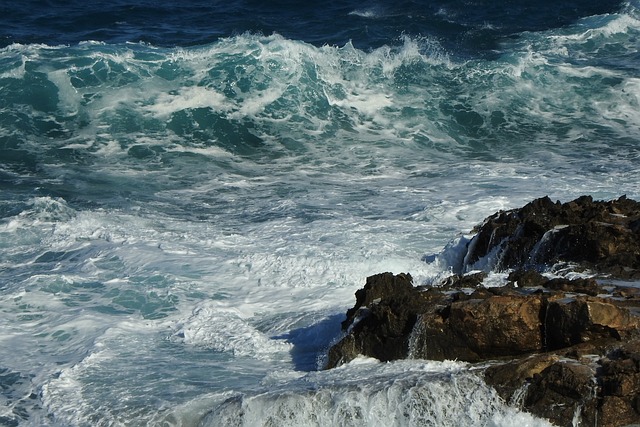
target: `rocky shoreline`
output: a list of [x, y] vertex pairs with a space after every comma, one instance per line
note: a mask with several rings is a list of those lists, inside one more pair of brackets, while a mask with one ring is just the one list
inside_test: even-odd
[[[593, 201], [592, 197], [585, 196], [567, 203], [553, 202], [548, 198], [537, 199], [520, 209], [495, 213], [475, 230], [475, 236], [467, 243], [463, 269], [470, 270], [479, 265], [489, 266], [494, 271], [511, 271], [503, 286], [486, 287], [483, 282], [488, 273], [481, 271], [455, 274], [438, 284], [415, 286], [410, 274], [381, 273], [368, 278], [364, 287], [356, 292], [356, 303], [343, 323], [344, 337], [329, 349], [327, 368], [338, 366], [362, 354], [385, 361], [409, 358], [440, 360], [453, 359], [477, 364], [486, 382], [494, 387], [504, 400], [560, 426], [584, 425], [619, 426], [640, 423], [640, 287], [620, 285], [620, 280], [640, 280], [640, 203], [623, 197], [613, 201]], [[559, 263], [568, 266], [571, 271], [587, 273], [581, 278], [552, 277], [543, 273]]]

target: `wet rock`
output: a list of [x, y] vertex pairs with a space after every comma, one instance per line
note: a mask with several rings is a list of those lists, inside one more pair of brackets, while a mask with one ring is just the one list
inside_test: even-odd
[[519, 209], [499, 212], [486, 219], [468, 245], [468, 252], [465, 258], [468, 267], [487, 257], [495, 258], [495, 270], [515, 269], [530, 269], [537, 266], [561, 263], [573, 263], [581, 268], [623, 279], [640, 278], [640, 203], [623, 197], [612, 201], [595, 201], [588, 195], [567, 203], [553, 202], [547, 197], [535, 200]]
[[543, 287], [544, 284], [548, 283], [548, 279], [538, 272], [534, 270], [523, 270], [521, 269], [511, 272], [508, 277], [508, 280], [513, 283], [517, 286], [526, 288]]
[[546, 348], [551, 351], [594, 340], [611, 338], [619, 341], [637, 337], [640, 327], [639, 318], [631, 314], [627, 308], [617, 306], [614, 301], [589, 297], [566, 297], [549, 301], [546, 309], [544, 322]]
[[485, 379], [508, 402], [562, 426], [584, 425], [617, 426], [640, 423], [640, 288], [603, 284], [592, 278], [550, 278], [541, 273], [545, 267], [562, 263], [579, 271], [589, 270], [600, 276], [621, 279], [640, 279], [640, 204], [624, 197], [608, 202], [599, 202], [585, 196], [568, 203], [553, 202], [548, 198], [537, 199], [520, 209], [494, 214], [478, 227], [476, 236], [469, 242], [465, 258], [468, 269], [491, 258], [498, 270], [512, 270], [504, 287], [484, 287], [485, 272], [454, 275], [433, 286], [414, 286], [410, 274], [384, 273], [369, 277], [364, 287], [356, 292], [356, 302], [343, 323], [343, 335], [329, 350], [327, 368], [332, 368], [364, 355], [387, 361], [404, 358], [447, 359], [482, 363]]
[[453, 359], [475, 362], [484, 360], [524, 354], [542, 350], [542, 339], [539, 319], [542, 303], [540, 296], [506, 295], [490, 295], [483, 298], [476, 298], [452, 301], [436, 313], [422, 313], [418, 318], [413, 333], [412, 357], [438, 360]]
[[394, 275], [390, 273], [382, 273], [368, 278], [364, 288], [356, 292], [356, 305], [347, 312], [347, 318], [341, 325], [347, 333], [342, 340], [330, 348], [327, 359], [329, 368], [349, 361], [361, 354], [370, 355], [384, 361], [406, 358], [409, 350], [410, 335], [416, 321], [417, 315], [427, 307], [438, 307], [438, 303], [445, 296], [438, 292], [419, 292], [413, 287], [411, 275], [405, 274]]
[[357, 317], [361, 315], [360, 310], [373, 306], [382, 300], [383, 296], [386, 302], [392, 300], [400, 303], [408, 298], [412, 299], [414, 292], [411, 276], [407, 274], [400, 274], [396, 276], [391, 273], [383, 273], [377, 275], [368, 277], [365, 286], [356, 292], [356, 302], [355, 306], [347, 311], [347, 318], [342, 324], [343, 329], [346, 329], [352, 325]]
[[566, 360], [553, 363], [539, 373], [534, 375], [523, 401], [523, 408], [534, 414], [548, 419], [553, 423], [560, 426], [574, 426], [574, 420], [578, 420], [585, 425], [601, 425], [596, 423], [597, 411], [597, 383], [594, 379], [595, 375], [594, 367], [571, 360]]
[[[463, 361], [491, 363], [485, 372], [485, 378], [507, 402], [515, 402], [525, 410], [549, 419], [557, 425], [573, 425], [574, 420], [582, 420], [583, 425], [618, 425], [615, 416], [627, 423], [640, 422], [640, 321], [635, 313], [640, 312], [640, 293], [620, 286], [599, 286], [597, 297], [589, 295], [591, 287], [581, 279], [567, 282], [560, 287], [540, 275], [525, 273], [511, 277], [519, 283], [510, 282], [504, 287], [451, 288], [414, 287], [408, 274], [383, 273], [368, 278], [365, 287], [357, 292], [356, 303], [343, 323], [344, 335], [329, 351], [327, 368], [334, 367], [364, 355], [387, 361], [405, 358], [421, 358], [435, 360], [455, 359]], [[469, 284], [467, 280], [451, 279], [457, 283]], [[526, 282], [536, 285], [532, 288], [520, 286]]]
[[464, 275], [454, 274], [445, 279], [438, 288], [445, 289], [476, 288], [482, 285], [483, 280], [487, 277], [487, 273], [483, 272], [475, 272], [473, 273]]
[[368, 277], [366, 286], [356, 293], [356, 305], [348, 311], [343, 327], [346, 335], [329, 350], [328, 368], [351, 360], [361, 354], [385, 361], [409, 357], [438, 360], [453, 359], [471, 362], [520, 356], [538, 352], [561, 349], [583, 343], [604, 340], [620, 341], [634, 339], [640, 335], [640, 320], [629, 310], [640, 305], [638, 296], [619, 301], [608, 294], [593, 298], [580, 290], [590, 293], [591, 287], [585, 287], [582, 278], [574, 285], [570, 281], [558, 291], [550, 278], [546, 282], [535, 280], [545, 292], [532, 292], [530, 288], [511, 286], [492, 288], [477, 288], [472, 291], [413, 287], [410, 276], [405, 274], [394, 276], [390, 272]]
[[520, 358], [504, 363], [491, 365], [485, 371], [485, 379], [488, 384], [493, 386], [504, 400], [510, 403], [521, 407], [530, 383], [534, 377], [553, 364], [560, 360], [560, 356], [552, 353], [542, 353]]
[[610, 343], [606, 345], [580, 345], [582, 357], [576, 357], [574, 352], [547, 353], [492, 366], [485, 371], [485, 381], [494, 387], [505, 400], [538, 416], [546, 418], [559, 426], [592, 425], [611, 427], [638, 424], [640, 420], [640, 342], [636, 340], [629, 343]]

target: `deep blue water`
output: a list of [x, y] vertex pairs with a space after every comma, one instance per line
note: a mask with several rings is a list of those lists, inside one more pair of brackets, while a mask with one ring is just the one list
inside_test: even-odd
[[167, 2], [145, 1], [31, 1], [7, 2], [2, 7], [0, 46], [16, 43], [75, 44], [81, 41], [93, 40], [109, 43], [142, 42], [160, 46], [195, 46], [214, 42], [218, 39], [248, 32], [269, 35], [273, 33], [319, 46], [327, 44], [341, 46], [351, 41], [357, 49], [371, 49], [392, 43], [404, 35], [412, 37], [435, 37], [449, 53], [473, 56], [489, 54], [500, 49], [501, 40], [517, 37], [524, 31], [540, 31], [563, 27], [586, 17], [618, 12], [623, 4], [620, 0], [590, 1], [577, 0], [560, 2], [532, 0], [515, 0], [505, 4], [488, 1], [383, 1], [364, 3], [356, 1], [333, 2], [247, 1], [203, 1]]
[[[435, 284], [458, 263], [460, 244], [476, 224], [497, 210], [514, 208], [543, 195], [566, 201], [587, 193], [599, 199], [640, 196], [640, 4], [636, 1], [432, 1], [327, 2], [187, 1], [180, 2], [4, 1], [0, 7], [0, 425], [56, 426], [195, 425], [254, 425], [541, 426], [546, 424], [506, 404], [464, 363], [409, 360], [385, 365], [364, 359], [332, 371], [320, 371], [328, 345], [340, 335], [339, 324], [367, 276], [385, 271], [411, 273], [417, 284]], [[490, 259], [477, 264], [490, 273], [486, 286], [502, 284], [507, 272], [494, 271]], [[548, 265], [550, 275], [566, 273]]]

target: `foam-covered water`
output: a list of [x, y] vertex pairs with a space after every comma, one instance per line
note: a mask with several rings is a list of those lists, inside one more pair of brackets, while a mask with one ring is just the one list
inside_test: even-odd
[[[347, 5], [325, 9], [233, 2], [225, 6], [192, 1], [192, 8], [151, 7], [144, 2], [115, 2], [100, 15], [70, 5], [58, 9], [36, 0], [8, 8], [0, 38], [0, 402], [0, 425], [484, 425], [546, 425], [500, 400], [469, 364], [413, 360], [382, 364], [365, 358], [331, 371], [320, 371], [328, 346], [340, 336], [340, 323], [367, 276], [386, 271], [411, 273], [417, 283], [429, 283], [461, 267], [459, 245], [482, 219], [500, 209], [514, 208], [543, 195], [566, 201], [581, 195], [640, 198], [640, 82], [638, 44], [640, 21], [637, 2], [575, 6], [558, 15], [550, 4], [512, 4], [511, 14], [486, 4], [470, 13], [467, 3]], [[495, 271], [488, 284], [499, 284], [504, 275]], [[57, 26], [71, 23], [75, 31], [57, 32]], [[490, 259], [472, 268], [491, 268]]]

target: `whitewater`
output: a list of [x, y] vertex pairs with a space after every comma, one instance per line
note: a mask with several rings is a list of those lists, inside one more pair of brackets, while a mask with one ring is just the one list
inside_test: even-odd
[[[479, 367], [456, 361], [407, 360], [385, 363], [363, 357], [333, 370], [322, 370], [328, 347], [341, 337], [340, 324], [367, 276], [382, 272], [410, 273], [416, 284], [434, 284], [452, 272], [461, 242], [488, 215], [546, 195], [564, 202], [587, 193], [597, 199], [640, 198], [640, 4], [630, 1], [607, 13], [590, 14], [558, 27], [510, 32], [487, 50], [472, 55], [468, 46], [456, 52], [444, 35], [405, 33], [364, 48], [357, 40], [336, 44], [302, 40], [284, 32], [241, 31], [191, 45], [139, 41], [9, 42], [0, 51], [0, 426], [330, 426], [547, 426], [547, 422], [520, 411], [516, 402], [505, 402], [483, 382]], [[414, 19], [414, 15], [398, 17], [382, 7], [344, 9], [344, 20], [374, 24], [385, 19]], [[434, 15], [442, 22], [455, 22], [458, 16], [442, 5]], [[507, 272], [490, 271], [489, 284], [500, 284]], [[495, 23], [479, 23], [472, 31], [494, 31]]]

